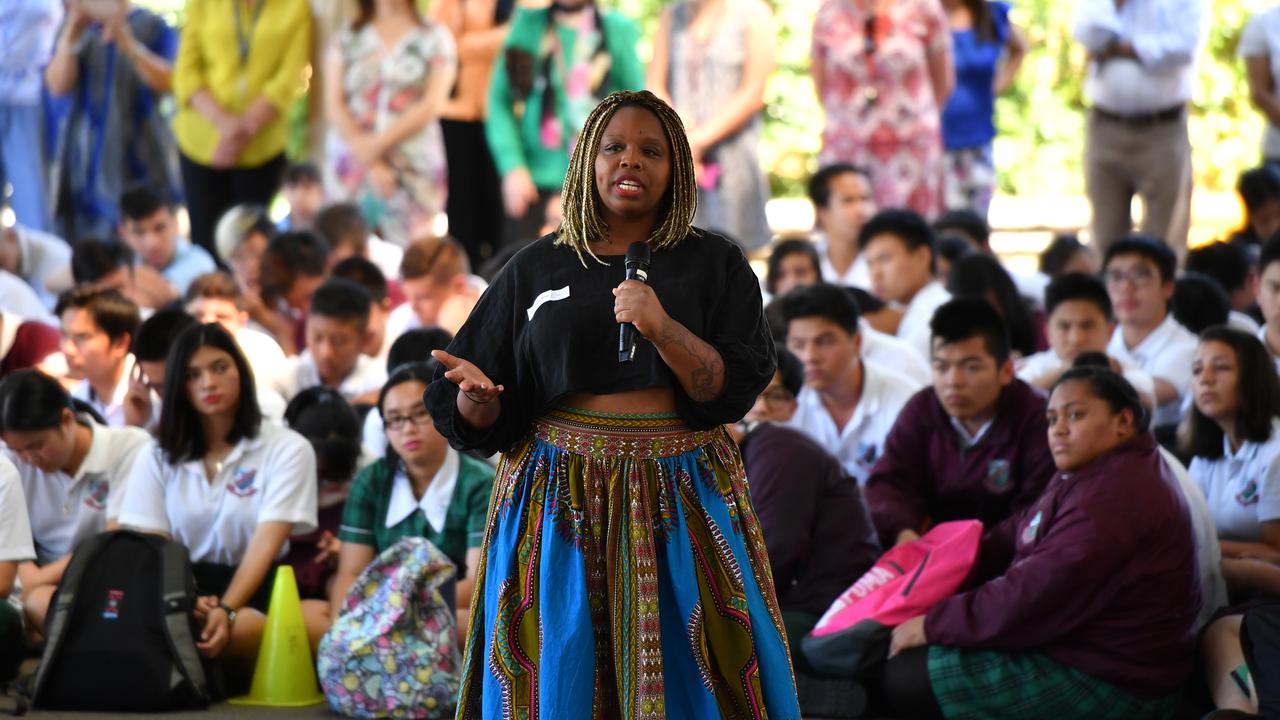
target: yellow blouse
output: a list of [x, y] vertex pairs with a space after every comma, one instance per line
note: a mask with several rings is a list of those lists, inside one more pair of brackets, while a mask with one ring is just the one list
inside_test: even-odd
[[[220, 135], [212, 122], [189, 105], [191, 97], [201, 89], [207, 89], [225, 110], [241, 115], [260, 96], [268, 98], [278, 111], [277, 118], [252, 139], [239, 158], [239, 166], [249, 168], [263, 164], [285, 150], [288, 135], [287, 110], [305, 88], [307, 68], [312, 48], [312, 18], [308, 0], [259, 0], [251, 5], [245, 0], [188, 0], [173, 80], [174, 92], [178, 107], [173, 127], [179, 148], [191, 160], [205, 164], [210, 162]], [[242, 66], [240, 37], [247, 39], [247, 56]]]

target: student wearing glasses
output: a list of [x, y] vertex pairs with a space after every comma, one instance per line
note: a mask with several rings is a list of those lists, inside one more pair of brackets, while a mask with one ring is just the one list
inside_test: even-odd
[[464, 632], [482, 543], [494, 472], [485, 462], [457, 452], [435, 428], [422, 397], [438, 366], [435, 360], [401, 365], [384, 384], [376, 406], [385, 426], [388, 440], [385, 455], [361, 472], [354, 481], [347, 499], [338, 537], [342, 544], [331, 594], [334, 617], [355, 579], [376, 556], [405, 537], [424, 537], [441, 549], [458, 567], [457, 599], [459, 630]]

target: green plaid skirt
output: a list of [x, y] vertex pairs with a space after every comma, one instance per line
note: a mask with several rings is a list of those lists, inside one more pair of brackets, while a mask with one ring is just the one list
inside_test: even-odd
[[1180, 694], [1154, 700], [1135, 697], [1111, 684], [1037, 654], [1009, 653], [930, 646], [928, 658], [928, 671], [932, 688], [943, 715], [947, 720], [1005, 718], [1040, 718], [1094, 720], [1161, 720], [1173, 716], [1179, 706]]

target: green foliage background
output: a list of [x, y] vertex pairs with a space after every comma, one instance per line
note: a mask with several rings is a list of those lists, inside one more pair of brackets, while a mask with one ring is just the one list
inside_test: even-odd
[[[998, 101], [999, 136], [995, 148], [1002, 193], [1017, 195], [1073, 195], [1083, 193], [1081, 158], [1083, 136], [1085, 55], [1070, 39], [1076, 3], [1068, 0], [1013, 0], [1013, 19], [1028, 36], [1030, 48], [1015, 87]], [[1249, 15], [1268, 6], [1267, 0], [1204, 0], [1211, 5], [1211, 30], [1200, 64], [1191, 127], [1197, 187], [1213, 190], [1230, 190], [1240, 170], [1257, 163], [1263, 121], [1250, 105], [1242, 63], [1234, 57], [1240, 33]], [[821, 0], [770, 0], [778, 20], [778, 66], [769, 86], [762, 160], [768, 170], [775, 196], [803, 196], [803, 180], [814, 168], [814, 158], [819, 148], [822, 115], [809, 79], [808, 53], [812, 19]], [[669, 0], [603, 0], [641, 22], [643, 38], [652, 37], [660, 10]], [[140, 5], [155, 8], [180, 23], [183, 0], [134, 0]], [[305, 107], [294, 113], [295, 141], [290, 147], [301, 154], [306, 130]], [[647, 40], [640, 49], [642, 59], [650, 56]]]

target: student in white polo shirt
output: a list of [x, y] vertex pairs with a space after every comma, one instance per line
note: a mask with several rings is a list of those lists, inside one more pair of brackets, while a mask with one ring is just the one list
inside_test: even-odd
[[786, 324], [786, 347], [803, 363], [804, 385], [797, 398], [797, 408], [790, 424], [808, 434], [841, 462], [847, 472], [862, 485], [883, 450], [884, 442], [900, 411], [917, 390], [915, 384], [887, 368], [863, 361], [860, 355], [861, 337], [857, 306], [844, 289], [822, 283], [794, 289], [778, 301]]
[[88, 414], [75, 414], [70, 396], [58, 381], [31, 368], [10, 375], [0, 382], [0, 434], [6, 447], [2, 452], [19, 470], [37, 557], [19, 567], [26, 613], [30, 627], [41, 628], [52, 595], [76, 546], [83, 540], [114, 527], [130, 468], [140, 448], [148, 441], [148, 434], [135, 427], [106, 427], [92, 421]]
[[0, 687], [16, 676], [25, 653], [25, 636], [20, 599], [21, 587], [17, 577], [19, 564], [34, 560], [35, 555], [23, 492], [17, 470], [7, 458], [0, 456]]
[[111, 426], [125, 426], [124, 401], [127, 393], [134, 360], [129, 351], [133, 335], [141, 321], [138, 306], [115, 290], [89, 286], [79, 286], [61, 295], [54, 313], [60, 318], [63, 337], [62, 349], [72, 376], [85, 378], [72, 390], [72, 396], [89, 404]]
[[316, 385], [324, 385], [337, 390], [352, 404], [372, 404], [386, 379], [386, 365], [362, 353], [366, 339], [373, 300], [364, 286], [343, 278], [331, 278], [318, 287], [312, 295], [305, 325], [307, 350], [292, 360], [284, 381], [286, 398], [290, 399], [300, 391]]
[[[196, 647], [205, 657], [222, 657], [235, 678], [250, 673], [258, 650], [271, 590], [274, 567], [287, 551], [286, 540], [292, 533], [314, 530], [317, 518], [316, 460], [310, 444], [299, 434], [263, 419], [258, 406], [252, 372], [234, 339], [218, 324], [190, 326], [179, 335], [169, 356], [162, 414], [156, 438], [145, 446], [134, 465], [119, 520], [121, 525], [167, 535], [188, 548], [200, 597], [194, 614], [201, 627]], [[315, 643], [325, 628], [310, 628]]]
[[880, 212], [862, 227], [858, 236], [861, 253], [866, 256], [874, 295], [902, 307], [903, 313], [895, 334], [913, 345], [922, 358], [929, 359], [931, 351], [930, 322], [936, 309], [950, 299], [950, 294], [936, 278], [936, 241], [932, 229], [922, 217], [910, 210], [894, 209]]

